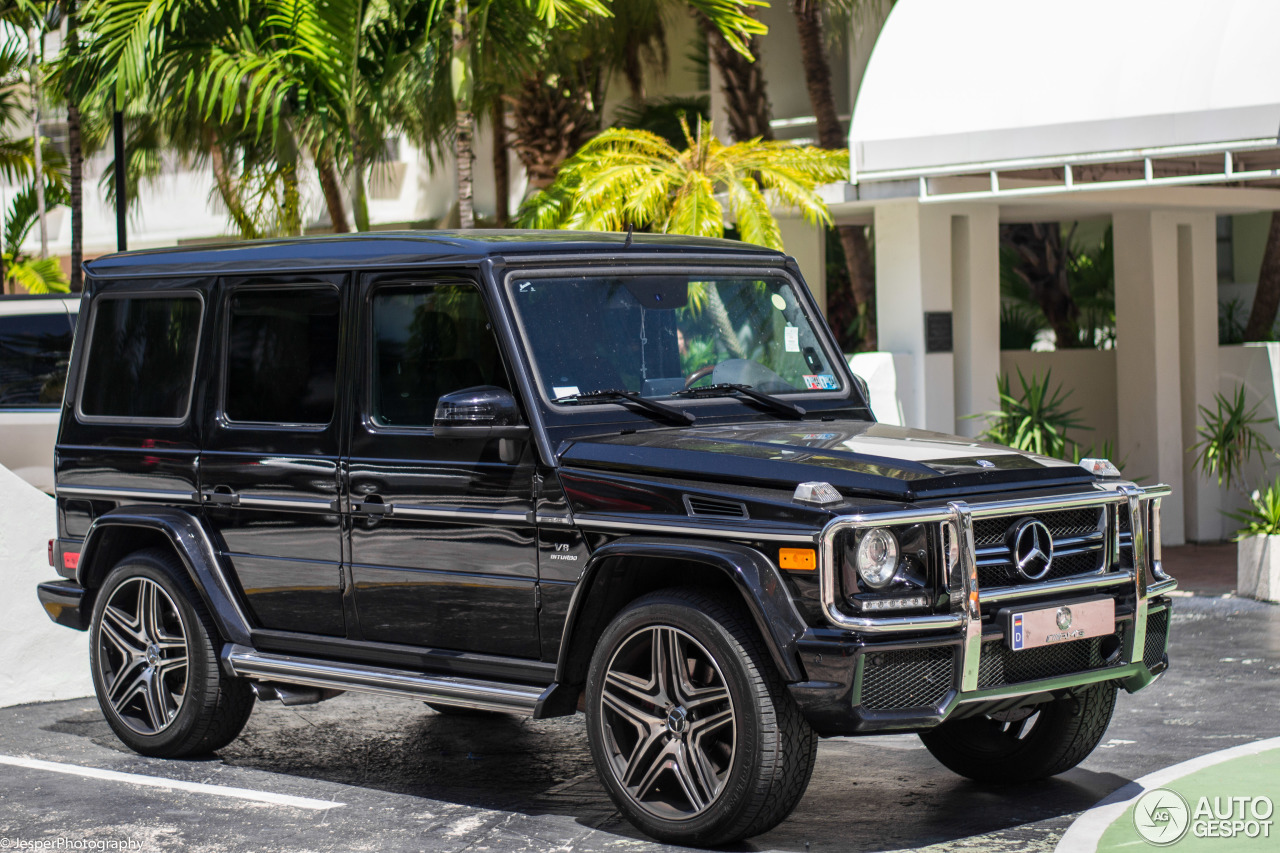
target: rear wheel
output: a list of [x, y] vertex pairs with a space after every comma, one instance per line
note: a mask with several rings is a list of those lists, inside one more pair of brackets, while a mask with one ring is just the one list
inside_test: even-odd
[[717, 845], [765, 832], [785, 819], [805, 792], [815, 762], [817, 738], [793, 701], [746, 614], [703, 594], [686, 590], [667, 590], [645, 596], [624, 609], [604, 632], [593, 656], [586, 691], [589, 742], [597, 771], [615, 803], [633, 824], [651, 836], [670, 843]]
[[201, 598], [174, 557], [163, 550], [145, 550], [127, 556], [111, 571], [97, 596], [90, 629], [91, 672], [98, 701], [109, 724], [125, 745], [142, 754], [160, 757], [181, 757], [215, 751], [235, 738], [246, 723], [254, 704], [249, 682], [222, 674], [218, 660], [219, 638]]
[[998, 713], [948, 721], [921, 735], [922, 742], [940, 762], [957, 774], [985, 783], [1018, 783], [1043, 779], [1066, 771], [1083, 761], [1095, 748], [1105, 733], [1114, 711], [1117, 689], [1112, 683], [1101, 683], [1078, 689], [1073, 695], [1036, 705]]

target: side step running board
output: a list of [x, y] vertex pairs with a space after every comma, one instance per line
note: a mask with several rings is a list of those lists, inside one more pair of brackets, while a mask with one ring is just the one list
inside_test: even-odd
[[228, 643], [221, 654], [224, 662], [235, 676], [317, 688], [377, 694], [482, 710], [532, 715], [544, 693], [549, 693], [553, 686], [541, 687], [427, 674], [341, 662], [259, 652], [245, 646]]

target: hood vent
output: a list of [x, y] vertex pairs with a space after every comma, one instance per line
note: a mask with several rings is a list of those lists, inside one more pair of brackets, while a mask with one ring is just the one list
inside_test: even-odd
[[683, 500], [688, 515], [692, 517], [710, 517], [748, 519], [748, 513], [744, 503], [702, 496], [684, 495]]

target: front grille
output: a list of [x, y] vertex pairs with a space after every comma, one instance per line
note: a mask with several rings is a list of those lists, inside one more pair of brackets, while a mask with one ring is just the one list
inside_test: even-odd
[[866, 656], [862, 681], [861, 703], [865, 709], [876, 711], [935, 707], [951, 688], [953, 679], [953, 648], [935, 646], [872, 653]]
[[1029, 581], [1012, 570], [1012, 559], [1007, 540], [1010, 529], [1027, 516], [1005, 516], [975, 521], [973, 528], [977, 553], [979, 586], [985, 588], [1060, 579], [1094, 572], [1103, 567], [1106, 544], [1105, 507], [1096, 506], [1034, 514], [1030, 516], [1044, 523], [1053, 537], [1055, 555], [1048, 574], [1036, 581]]
[[983, 642], [979, 667], [978, 687], [982, 689], [1033, 681], [1120, 665], [1122, 661], [1121, 650], [1124, 638], [1124, 626], [1120, 625], [1114, 635], [1075, 641], [1019, 651], [1009, 650], [1002, 640]]
[[1144, 647], [1143, 661], [1149, 670], [1161, 662], [1167, 645], [1170, 611], [1166, 609], [1149, 615]]

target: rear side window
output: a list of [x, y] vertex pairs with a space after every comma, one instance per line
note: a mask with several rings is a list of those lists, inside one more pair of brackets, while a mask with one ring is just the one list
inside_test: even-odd
[[202, 314], [202, 301], [194, 295], [166, 296], [104, 297], [95, 302], [88, 354], [81, 391], [80, 410], [84, 416], [157, 420], [184, 420], [189, 409]]
[[0, 408], [58, 406], [62, 399], [72, 338], [72, 328], [66, 313], [59, 309], [58, 313], [0, 317]]
[[333, 418], [339, 332], [339, 294], [333, 287], [289, 290], [241, 290], [232, 297], [229, 312], [225, 390], [223, 411], [228, 419], [236, 422], [319, 425], [328, 424]]

